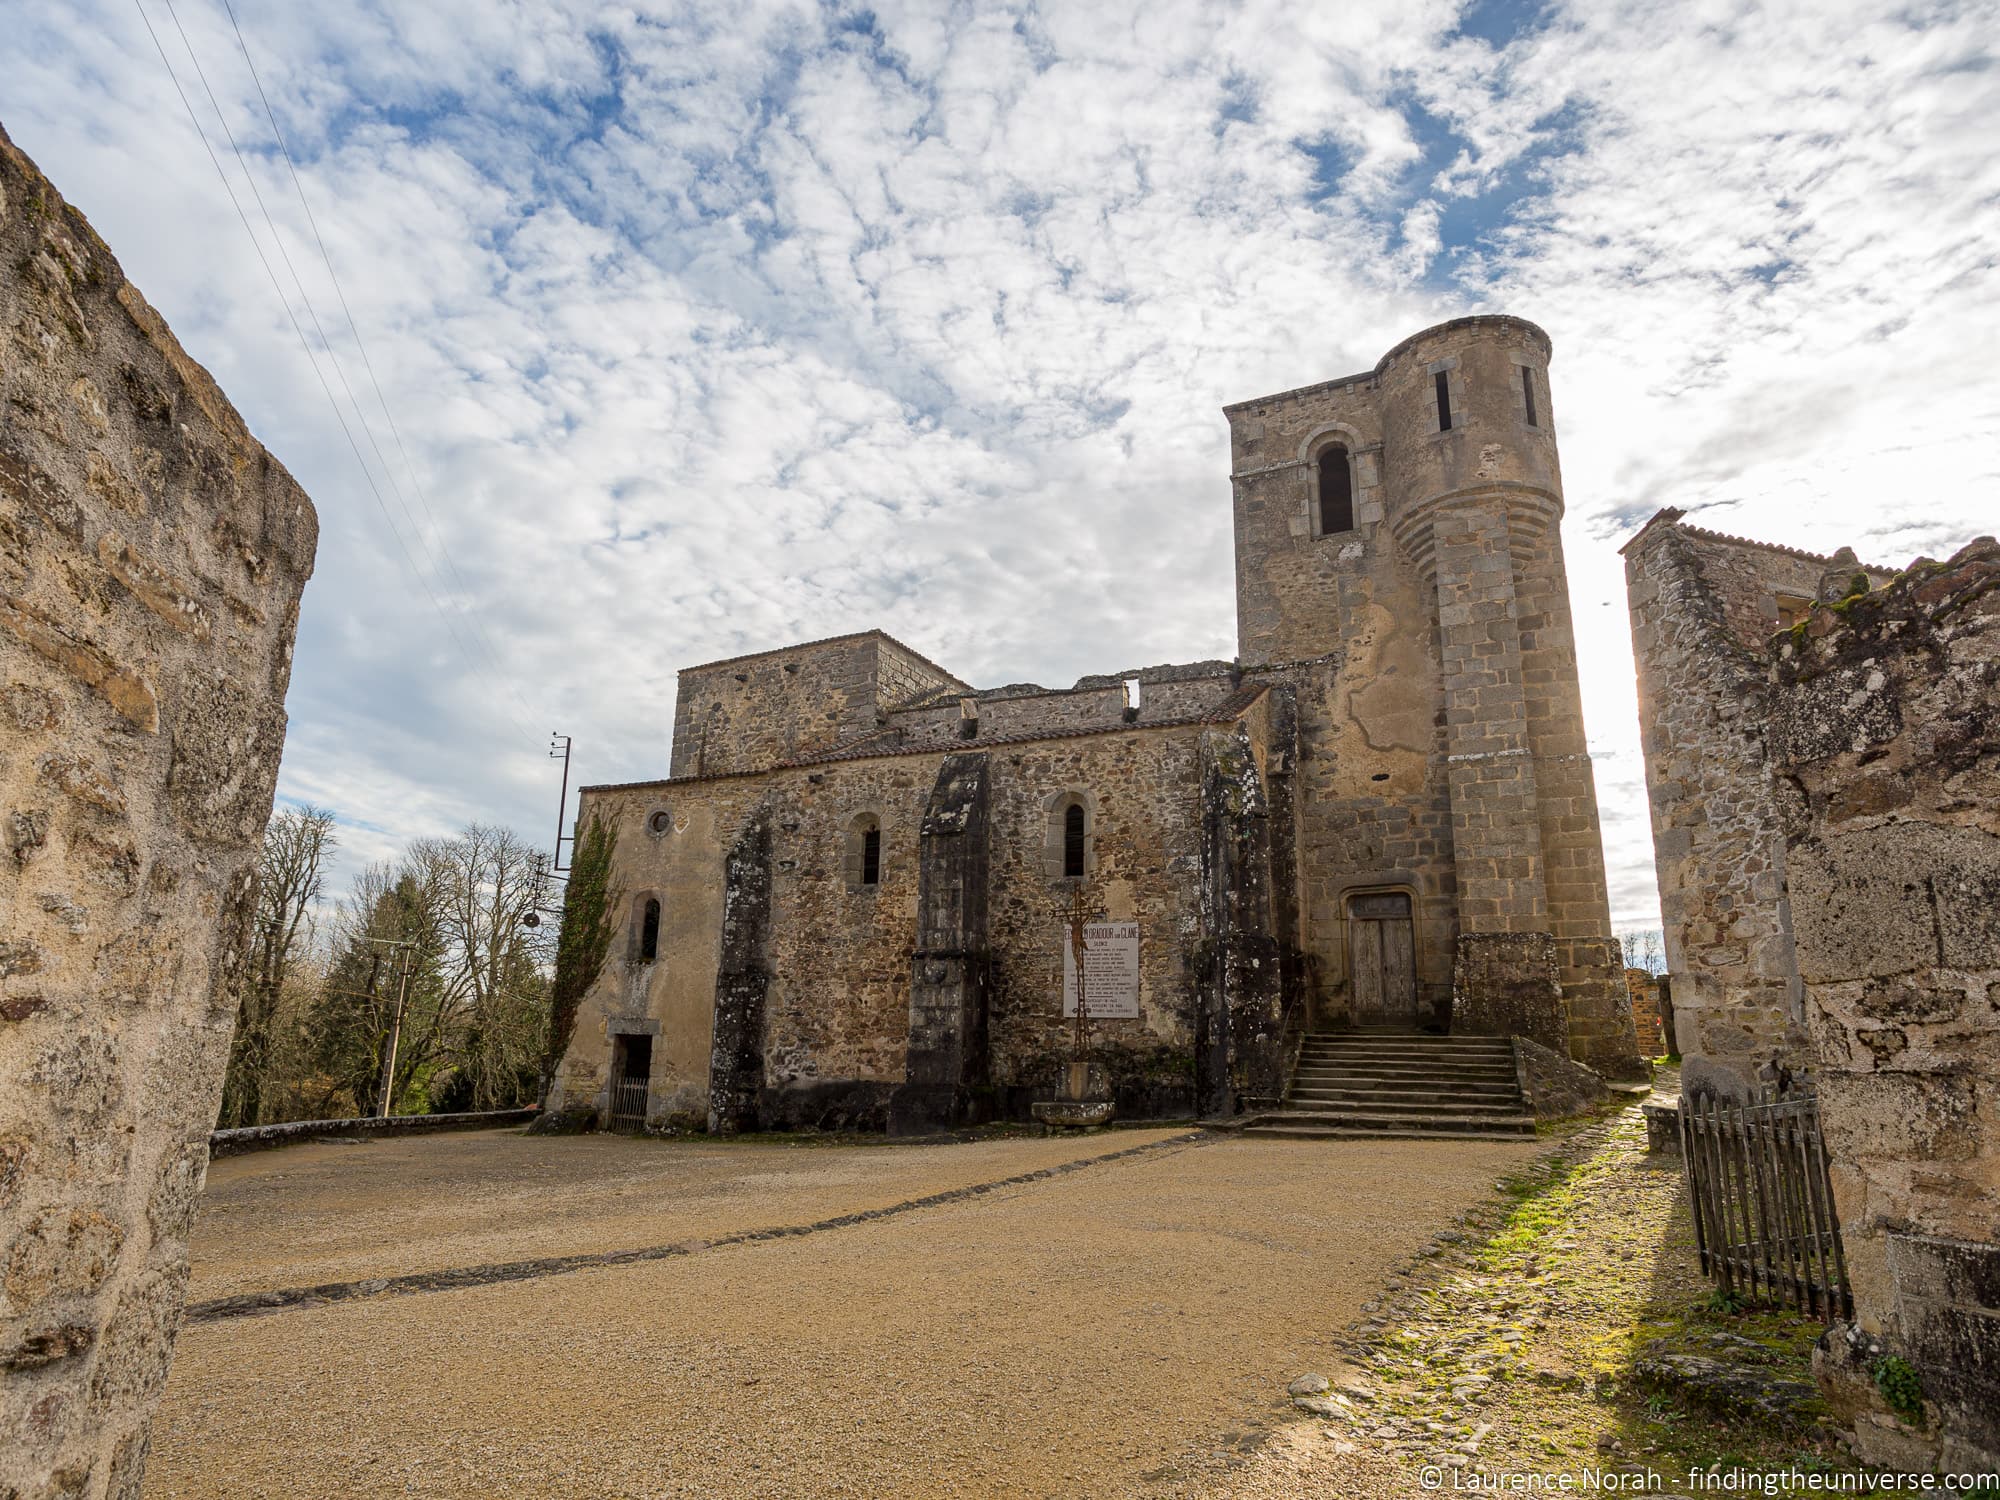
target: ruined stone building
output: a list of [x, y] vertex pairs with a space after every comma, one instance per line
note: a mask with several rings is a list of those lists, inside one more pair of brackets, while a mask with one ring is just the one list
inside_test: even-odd
[[[1849, 595], [1780, 637], [1771, 673], [1774, 779], [1832, 1183], [1854, 1298], [1856, 1338], [1824, 1340], [1821, 1381], [1852, 1418], [1863, 1457], [1900, 1468], [2000, 1475], [2000, 544], [1985, 537], [1943, 563], [1920, 561], [1884, 588]], [[1915, 1431], [1884, 1409], [1866, 1357], [1880, 1347], [1905, 1359], [1918, 1375], [1930, 1418]]]
[[[2000, 544], [1981, 538], [1944, 563], [1921, 559], [1893, 575], [1840, 552], [1830, 557], [1708, 533], [1663, 510], [1625, 548], [1649, 786], [1684, 1086], [1744, 1098], [1783, 1067], [1812, 1075], [1855, 1309], [1853, 1327], [1835, 1326], [1815, 1358], [1822, 1386], [1868, 1461], [1905, 1470], [2000, 1471]], [[1900, 1421], [1874, 1386], [1874, 1361], [1904, 1358], [1920, 1380], [1926, 1420]]]
[[[1854, 1327], [1836, 1326], [1815, 1357], [1821, 1384], [1865, 1459], [1894, 1468], [1978, 1472], [2000, 1468], [2000, 816], [2000, 547], [1985, 537], [1943, 563], [1921, 559], [1893, 575], [1840, 551], [1830, 557], [1708, 532], [1663, 509], [1624, 548], [1640, 687], [1640, 715], [1683, 1086], [1748, 1099], [1787, 1071], [1816, 1089], [1854, 1306]], [[1923, 1424], [1899, 1421], [1873, 1385], [1874, 1361], [1892, 1354], [1914, 1367], [1927, 1405]]]
[[1722, 535], [1688, 525], [1676, 509], [1658, 513], [1623, 549], [1638, 678], [1642, 738], [1677, 1045], [1688, 1064], [1685, 1081], [1709, 1080], [1725, 1090], [1750, 1088], [1775, 1059], [1788, 1068], [1810, 1066], [1804, 999], [1794, 944], [1781, 828], [1771, 781], [1771, 638], [1802, 620], [1812, 604], [1886, 583], [1892, 574], [1860, 564], [1849, 550], [1830, 556]]
[[877, 630], [758, 653], [682, 671], [666, 779], [583, 789], [578, 816], [615, 826], [621, 936], [582, 1013], [552, 1104], [727, 1129], [844, 1122], [906, 1129], [1026, 1113], [1067, 1057], [1062, 926], [1074, 889], [1136, 940], [1136, 979], [1098, 997], [1097, 1057], [1126, 1116], [1223, 1114], [1278, 1105], [1304, 1034], [1353, 1027], [1519, 1034], [1615, 1076], [1639, 1072], [1618, 946], [1612, 937], [1558, 523], [1563, 512], [1545, 334], [1525, 320], [1462, 318], [1407, 338], [1370, 371], [1229, 407], [1240, 638], [1236, 658], [1086, 677], [1069, 689], [978, 688]]
[[0, 131], [0, 661], [0, 1211], [0, 1496], [138, 1496], [151, 1408], [164, 1382], [187, 1277], [187, 1242], [227, 1058], [263, 830], [273, 801], [300, 595], [313, 564], [318, 529], [312, 504], [125, 275], [92, 229]]

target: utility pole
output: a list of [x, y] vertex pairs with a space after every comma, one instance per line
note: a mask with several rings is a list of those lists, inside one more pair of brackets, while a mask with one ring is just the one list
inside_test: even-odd
[[557, 732], [552, 732], [548, 758], [560, 758], [563, 762], [562, 785], [559, 795], [558, 824], [554, 850], [553, 870], [558, 872], [567, 868], [562, 861], [563, 844], [567, 841], [574, 845], [574, 837], [564, 835], [567, 800], [567, 783], [569, 776], [573, 737]]
[[[414, 955], [407, 951], [400, 956], [398, 989], [379, 1087], [378, 1118], [387, 1118], [391, 1108], [401, 1024], [403, 1020], [408, 981]], [[414, 949], [414, 940], [389, 940], [370, 937], [368, 942], [391, 948]], [[368, 992], [371, 1001], [374, 996], [381, 955], [377, 954], [372, 958]]]

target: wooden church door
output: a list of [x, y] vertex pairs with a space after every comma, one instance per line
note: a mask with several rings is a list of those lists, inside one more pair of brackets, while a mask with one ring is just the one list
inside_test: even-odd
[[1350, 974], [1356, 1024], [1414, 1028], [1416, 1017], [1416, 988], [1414, 968], [1414, 935], [1410, 897], [1405, 892], [1359, 894], [1349, 900]]

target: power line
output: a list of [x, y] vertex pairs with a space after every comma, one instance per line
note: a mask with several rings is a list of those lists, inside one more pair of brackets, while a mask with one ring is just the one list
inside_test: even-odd
[[[466, 644], [423, 572], [417, 565], [397, 526], [372, 472], [363, 456], [351, 428], [308, 340], [287, 296], [235, 190], [198, 119], [197, 115], [168, 57], [158, 34], [144, 8], [143, 0], [134, 0], [135, 6], [189, 118], [212, 164], [215, 168], [236, 213], [251, 241], [292, 327], [325, 394], [351, 450], [404, 558], [469, 665], [476, 671], [483, 671], [475, 655]], [[171, 0], [167, 0], [168, 8], [190, 57], [222, 125], [226, 137], [235, 145], [233, 134], [229, 132], [226, 121], [212, 91], [208, 86], [197, 59], [173, 8]], [[254, 177], [242, 160], [242, 154], [239, 147], [237, 155], [273, 236], [277, 240], [281, 256], [285, 255], [283, 243], [257, 191]], [[525, 724], [517, 722], [515, 727], [525, 735], [532, 735]], [[310, 300], [306, 298], [301, 283], [300, 290], [302, 300], [306, 300], [308, 313], [312, 315]], [[328, 357], [334, 358], [328, 344]], [[287, 265], [290, 270], [289, 256], [285, 256]], [[335, 358], [336, 373], [340, 372]], [[295, 283], [298, 279], [294, 270], [293, 274]], [[316, 328], [317, 317], [313, 314]]]
[[[257, 71], [230, 0], [220, 0], [284, 160], [322, 261], [384, 418], [425, 519], [438, 538], [437, 552], [433, 555], [425, 531], [404, 500], [402, 492], [365, 416], [361, 418], [373, 449], [428, 558], [441, 571], [448, 572], [462, 595], [470, 596], [473, 591], [457, 568], [440, 526], [394, 418], [329, 253], [294, 160]], [[466, 618], [488, 653], [488, 658], [530, 720], [538, 717], [519, 694], [512, 676], [507, 674], [497, 648], [478, 616], [467, 611]], [[350, 401], [355, 401], [351, 387], [348, 391]]]
[[[212, 88], [209, 84], [190, 39], [180, 21], [172, 0], [164, 0], [199, 80], [217, 116], [220, 125], [250, 186], [253, 197], [268, 228], [303, 303], [338, 378], [371, 446], [394, 493], [410, 524], [420, 546], [425, 546], [426, 555], [429, 555], [421, 529], [413, 516], [396, 483], [394, 474], [383, 455], [367, 423], [331, 342], [327, 337], [302, 280], [291, 261], [284, 241], [266, 204], [243, 152], [232, 131], [227, 124], [226, 117]], [[379, 488], [375, 486], [372, 473], [362, 457], [338, 405], [329, 388], [327, 392], [329, 400], [335, 407], [336, 415], [340, 416], [343, 429], [347, 434], [350, 445], [355, 447], [356, 456], [369, 480], [371, 486], [401, 550], [417, 578], [461, 650], [465, 654], [468, 664], [476, 671], [480, 670], [477, 660], [445, 610], [442, 602], [403, 541], [400, 531], [382, 498]], [[512, 689], [504, 669], [495, 655], [493, 663], [498, 681]], [[517, 719], [515, 728], [525, 736], [533, 735], [526, 723]], [[327, 384], [322, 373], [320, 377], [323, 388]], [[514, 692], [515, 703], [520, 703], [519, 694]], [[527, 719], [532, 720], [535, 716], [530, 712]], [[513, 717], [512, 710], [508, 710], [509, 716]], [[319, 367], [315, 361], [316, 374]], [[312, 353], [308, 345], [309, 358]], [[303, 342], [302, 330], [300, 336]]]

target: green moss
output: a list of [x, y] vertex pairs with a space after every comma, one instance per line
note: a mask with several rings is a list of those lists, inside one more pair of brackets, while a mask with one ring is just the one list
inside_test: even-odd
[[1913, 1426], [1922, 1423], [1923, 1403], [1920, 1377], [1908, 1362], [1897, 1356], [1889, 1355], [1875, 1361], [1872, 1370], [1875, 1385], [1893, 1412], [1900, 1418]]

